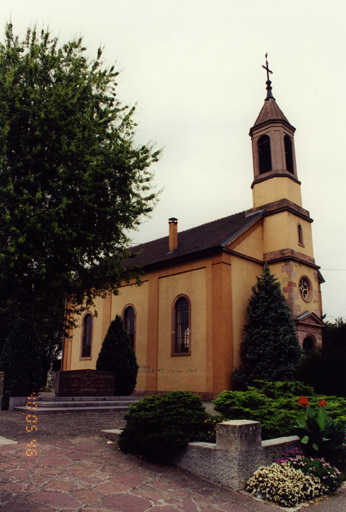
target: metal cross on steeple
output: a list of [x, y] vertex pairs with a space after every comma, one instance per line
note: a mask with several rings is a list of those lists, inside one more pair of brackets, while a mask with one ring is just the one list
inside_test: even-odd
[[267, 82], [266, 80], [267, 88], [266, 86], [267, 91], [267, 95], [266, 100], [270, 99], [271, 98], [275, 99], [274, 98], [271, 91], [272, 91], [271, 82], [269, 78], [269, 73], [273, 73], [269, 68], [269, 66], [267, 58], [268, 54], [266, 52], [265, 56], [266, 60], [266, 65], [262, 65], [262, 69], [263, 68], [266, 70], [267, 74]]

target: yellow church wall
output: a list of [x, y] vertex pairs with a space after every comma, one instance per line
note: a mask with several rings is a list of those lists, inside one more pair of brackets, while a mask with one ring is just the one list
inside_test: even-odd
[[208, 319], [207, 366], [208, 384], [207, 391], [217, 393], [226, 389], [230, 389], [231, 383], [231, 377], [230, 373], [233, 367], [233, 361], [232, 340], [233, 336], [232, 327], [232, 278], [231, 255], [227, 253], [222, 253], [212, 258], [208, 266], [208, 277], [207, 295], [209, 300], [208, 305]]
[[[206, 391], [206, 272], [205, 268], [201, 268], [167, 276], [161, 276], [159, 280], [159, 311], [158, 334], [158, 356], [157, 389], [169, 391], [183, 389], [189, 391]], [[191, 306], [191, 355], [171, 356], [172, 309], [175, 299], [182, 294], [189, 298]]]
[[[65, 341], [65, 346], [64, 351], [66, 352], [64, 370], [91, 369], [96, 369], [96, 361], [103, 341], [102, 334], [102, 327], [103, 313], [104, 299], [97, 297], [95, 300], [95, 306], [75, 319], [77, 326], [73, 331], [73, 338], [67, 339]], [[87, 313], [91, 313], [93, 316], [92, 334], [91, 357], [89, 358], [81, 358], [82, 332], [82, 326], [83, 318]], [[98, 316], [94, 316], [96, 310]]]
[[[284, 262], [280, 262], [270, 265], [271, 272], [280, 280], [281, 285], [281, 289], [287, 301], [291, 308], [292, 316], [295, 317], [307, 311], [314, 313], [319, 317], [322, 315], [320, 297], [320, 287], [317, 270], [307, 265], [294, 261], [288, 261]], [[303, 277], [308, 279], [311, 286], [311, 291], [307, 300], [303, 299], [299, 291], [299, 283], [301, 278]]]
[[273, 177], [257, 183], [253, 187], [252, 191], [253, 199], [253, 207], [256, 208], [272, 202], [274, 202], [284, 198], [288, 199], [301, 207], [302, 203], [300, 185], [289, 177], [281, 176], [283, 177]]
[[261, 260], [262, 260], [263, 256], [262, 227], [262, 220], [258, 222], [244, 233], [244, 234], [240, 236], [227, 247], [230, 249], [232, 249], [244, 255]]
[[116, 315], [122, 316], [125, 307], [131, 305], [135, 311], [135, 350], [137, 361], [139, 367], [138, 371], [136, 389], [141, 390], [145, 389], [146, 383], [147, 351], [146, 350], [147, 343], [148, 321], [148, 281], [144, 277], [141, 285], [126, 285], [120, 288], [118, 295], [112, 297], [111, 317], [112, 321]]
[[[127, 285], [119, 288], [119, 295], [109, 295], [105, 298], [96, 298], [95, 303], [95, 307], [89, 311], [93, 316], [93, 322], [91, 358], [81, 358], [82, 323], [85, 313], [76, 319], [77, 326], [73, 331], [73, 338], [65, 340], [64, 359], [64, 370], [95, 369], [98, 356], [101, 349], [102, 343], [111, 322], [118, 313], [121, 317], [126, 304], [134, 306], [136, 314], [135, 351], [139, 368], [136, 389], [145, 389], [146, 355], [147, 338], [148, 324], [148, 283], [144, 280], [141, 286], [133, 285]], [[94, 315], [96, 309], [97, 316]]]
[[[263, 219], [263, 253], [265, 254], [280, 250], [290, 248], [313, 259], [313, 251], [311, 225], [308, 221], [300, 218], [288, 211], [284, 211], [273, 215], [269, 215]], [[303, 232], [303, 245], [299, 244], [298, 237], [298, 225], [301, 225]]]
[[234, 369], [240, 365], [240, 345], [244, 337], [244, 333], [243, 328], [247, 321], [247, 314], [246, 310], [248, 305], [249, 300], [252, 294], [252, 287], [257, 283], [257, 278], [262, 272], [262, 265], [239, 257], [233, 256], [232, 259], [232, 288], [233, 332], [233, 353]]

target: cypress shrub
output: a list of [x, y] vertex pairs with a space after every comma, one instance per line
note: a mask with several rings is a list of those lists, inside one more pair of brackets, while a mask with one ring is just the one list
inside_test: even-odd
[[296, 376], [296, 369], [301, 356], [301, 350], [297, 339], [295, 326], [291, 317], [291, 312], [281, 291], [279, 282], [270, 272], [269, 267], [265, 263], [262, 275], [257, 278], [257, 283], [252, 289], [253, 293], [250, 299], [247, 311], [248, 316], [247, 323], [244, 328], [245, 337], [241, 345], [241, 354], [242, 366], [233, 372], [235, 389], [244, 389], [256, 379], [271, 380], [294, 380]]
[[138, 369], [135, 353], [131, 346], [131, 340], [123, 326], [122, 319], [118, 314], [113, 322], [112, 321], [102, 345], [97, 361], [96, 366], [96, 370], [109, 371], [115, 373], [115, 387], [114, 394], [120, 396], [126, 396], [131, 394], [135, 388], [136, 384]]

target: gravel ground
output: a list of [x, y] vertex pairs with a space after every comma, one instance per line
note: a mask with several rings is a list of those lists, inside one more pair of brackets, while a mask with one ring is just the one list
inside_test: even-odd
[[[125, 427], [124, 412], [90, 412], [86, 413], [71, 413], [43, 414], [37, 415], [37, 430], [35, 434], [36, 441], [44, 441], [58, 438], [79, 437], [87, 437], [99, 435], [101, 429], [121, 428]], [[0, 436], [24, 443], [31, 434], [27, 432], [25, 427], [30, 425], [26, 420], [27, 413], [15, 411], [0, 411]], [[212, 402], [203, 402], [208, 413], [214, 412]]]
[[[63, 413], [43, 415], [37, 415], [37, 430], [34, 437], [38, 441], [47, 441], [52, 439], [74, 437], [87, 437], [99, 435], [101, 429], [123, 428], [125, 424], [124, 417], [125, 412], [96, 412], [92, 413]], [[24, 443], [32, 433], [26, 432], [26, 426], [30, 424], [26, 420], [26, 414], [14, 411], [0, 411], [0, 436]]]

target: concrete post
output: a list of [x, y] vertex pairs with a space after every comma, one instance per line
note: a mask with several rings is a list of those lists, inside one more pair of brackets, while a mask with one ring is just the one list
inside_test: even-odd
[[260, 422], [240, 419], [236, 420], [225, 421], [216, 425], [216, 448], [219, 449], [231, 451], [249, 451], [249, 450], [261, 448], [261, 427]]

